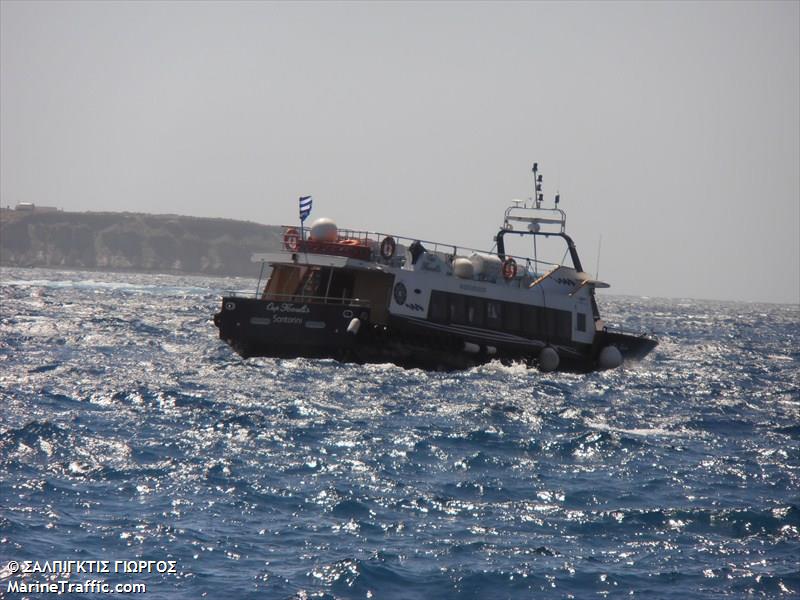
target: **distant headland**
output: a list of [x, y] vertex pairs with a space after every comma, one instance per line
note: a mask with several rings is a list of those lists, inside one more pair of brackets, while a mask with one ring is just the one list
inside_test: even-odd
[[13, 208], [0, 208], [0, 262], [2, 266], [198, 274], [229, 276], [253, 275], [255, 268], [249, 259], [253, 253], [276, 251], [281, 245], [281, 227], [217, 218], [202, 218], [173, 215], [157, 215], [123, 212], [71, 212], [30, 204], [19, 204]]

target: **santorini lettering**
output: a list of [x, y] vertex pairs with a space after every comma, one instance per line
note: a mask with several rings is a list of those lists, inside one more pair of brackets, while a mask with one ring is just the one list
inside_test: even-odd
[[277, 316], [273, 318], [272, 322], [276, 324], [284, 324], [299, 325], [303, 323], [303, 319], [299, 317]]

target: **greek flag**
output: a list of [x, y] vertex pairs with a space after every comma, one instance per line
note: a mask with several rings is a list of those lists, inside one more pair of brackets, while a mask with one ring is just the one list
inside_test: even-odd
[[301, 223], [307, 218], [311, 211], [312, 207], [312, 196], [304, 196], [299, 198], [299, 212]]

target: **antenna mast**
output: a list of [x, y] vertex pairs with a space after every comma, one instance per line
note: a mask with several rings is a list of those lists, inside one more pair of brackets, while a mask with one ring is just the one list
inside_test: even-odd
[[535, 206], [537, 209], [541, 209], [541, 204], [543, 200], [542, 185], [542, 175], [538, 173], [538, 162], [534, 162], [532, 170], [534, 175], [535, 191]]
[[596, 268], [595, 279], [599, 279], [599, 271], [600, 257], [602, 238], [602, 234], [600, 234], [598, 245], [597, 257], [596, 264]]

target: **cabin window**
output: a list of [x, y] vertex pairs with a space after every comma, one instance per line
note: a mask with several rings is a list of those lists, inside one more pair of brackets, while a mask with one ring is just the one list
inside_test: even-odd
[[429, 319], [434, 322], [443, 323], [448, 321], [448, 300], [446, 292], [432, 291], [429, 304]]
[[313, 267], [309, 269], [300, 285], [299, 290], [302, 296], [319, 296], [323, 295], [325, 289], [321, 290], [320, 289], [322, 282], [322, 277], [320, 269], [316, 267]]
[[306, 273], [305, 268], [283, 265], [276, 265], [273, 270], [264, 290], [262, 298], [267, 299], [286, 300], [297, 292], [303, 277]]
[[331, 276], [330, 284], [327, 289], [328, 293], [326, 297], [330, 300], [341, 299], [348, 299], [353, 297], [353, 291], [355, 282], [353, 272], [340, 269], [334, 269]]
[[483, 299], [475, 297], [468, 297], [467, 302], [467, 324], [477, 327], [483, 327], [485, 320], [485, 302]]
[[556, 325], [555, 338], [566, 341], [571, 340], [572, 334], [572, 312], [561, 310], [554, 310]]
[[457, 294], [448, 294], [449, 316], [450, 323], [466, 324], [466, 299], [464, 296]]
[[505, 329], [512, 332], [517, 332], [521, 330], [521, 323], [520, 304], [508, 303], [503, 306], [503, 320]]
[[503, 307], [500, 302], [492, 301], [487, 301], [486, 306], [486, 326], [492, 329], [502, 329], [503, 325]]
[[587, 331], [586, 330], [586, 315], [583, 313], [577, 313], [577, 330], [583, 332]]
[[572, 312], [555, 309], [544, 309], [544, 317], [545, 331], [548, 338], [556, 340], [567, 341], [571, 339], [572, 329]]
[[540, 322], [541, 315], [541, 311], [538, 307], [530, 306], [525, 306], [522, 311], [522, 329], [525, 334], [529, 336], [535, 336], [540, 334], [542, 330]]
[[[370, 320], [375, 323], [385, 323], [387, 318], [387, 308], [391, 298], [392, 286], [394, 279], [391, 275], [373, 271], [359, 271], [354, 272], [355, 277], [354, 282], [353, 297], [362, 301], [368, 302], [371, 308]], [[323, 280], [327, 281], [327, 277], [323, 276]]]

